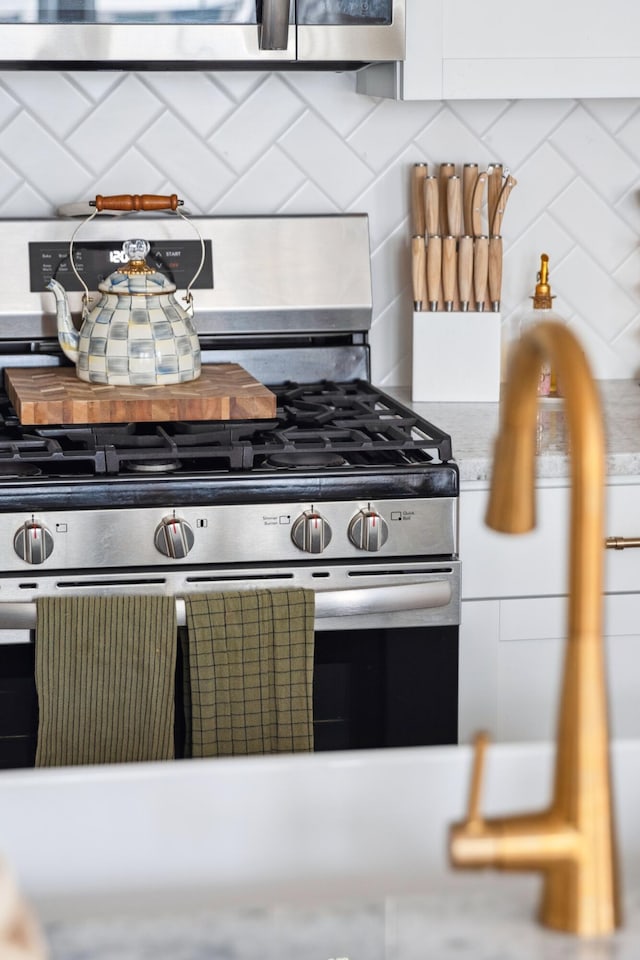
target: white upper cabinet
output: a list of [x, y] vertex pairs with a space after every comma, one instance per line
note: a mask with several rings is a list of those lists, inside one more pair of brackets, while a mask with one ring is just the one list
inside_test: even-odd
[[519, 0], [506, 7], [487, 6], [475, 0], [407, 0], [407, 50], [405, 63], [376, 65], [358, 74], [358, 91], [373, 95], [415, 100], [640, 97], [640, 2], [634, 0], [536, 0]]

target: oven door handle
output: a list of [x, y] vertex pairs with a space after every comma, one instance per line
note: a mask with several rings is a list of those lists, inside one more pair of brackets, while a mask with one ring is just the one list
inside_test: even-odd
[[451, 581], [446, 579], [434, 580], [388, 586], [346, 589], [334, 591], [317, 591], [315, 596], [316, 618], [373, 615], [413, 610], [419, 610], [446, 606], [451, 602], [452, 594]]
[[[426, 609], [445, 606], [452, 601], [452, 585], [447, 578], [388, 586], [346, 589], [331, 591], [315, 591], [316, 618], [321, 619], [334, 617], [372, 615], [394, 612]], [[32, 630], [36, 628], [37, 605], [32, 602], [7, 602], [0, 602], [0, 630]], [[184, 598], [176, 597], [177, 624], [183, 627], [186, 623], [186, 608]]]

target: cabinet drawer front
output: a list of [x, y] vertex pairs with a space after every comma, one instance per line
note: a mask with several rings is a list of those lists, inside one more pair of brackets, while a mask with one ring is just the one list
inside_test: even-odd
[[[607, 490], [607, 514], [605, 524], [606, 537], [640, 538], [640, 485], [611, 485]], [[607, 592], [640, 591], [640, 548], [627, 548], [623, 550], [606, 549], [605, 586]]]
[[463, 490], [460, 499], [460, 555], [462, 563], [462, 599], [520, 596], [553, 595], [565, 594], [567, 589], [568, 495], [567, 487], [538, 489], [536, 493], [537, 527], [528, 534], [507, 535], [491, 531], [484, 523], [488, 490]]
[[[498, 534], [485, 526], [484, 517], [488, 496], [488, 490], [463, 490], [460, 501], [460, 554], [462, 562], [462, 599], [551, 595], [564, 595], [567, 590], [570, 494], [568, 487], [543, 487], [536, 491], [537, 526], [531, 533], [517, 535]], [[603, 545], [604, 555], [604, 592], [640, 592], [640, 548], [604, 549], [604, 538], [609, 537], [640, 538], [640, 485], [609, 484], [605, 491], [606, 502]]]
[[537, 0], [537, 4], [518, 4], [517, 16], [487, 17], [486, 8], [475, 0], [448, 0], [443, 6], [443, 59], [493, 59], [507, 61], [533, 59], [538, 61], [538, 77], [541, 84], [546, 80], [540, 62], [549, 59], [570, 61], [574, 59], [637, 58], [637, 38], [640, 27], [640, 10], [636, 0], [610, 0], [605, 5], [598, 0], [583, 0], [579, 7], [574, 3], [559, 3], [555, 0]]

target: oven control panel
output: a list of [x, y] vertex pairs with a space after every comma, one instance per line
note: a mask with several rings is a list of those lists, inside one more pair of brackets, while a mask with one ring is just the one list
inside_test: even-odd
[[320, 555], [330, 561], [375, 555], [417, 557], [457, 555], [457, 498], [437, 498], [359, 503], [336, 501], [319, 504], [211, 505], [181, 507], [46, 512], [24, 516], [0, 514], [0, 546], [8, 572], [35, 566], [56, 569], [156, 567], [183, 561], [190, 564], [244, 563], [292, 561]]

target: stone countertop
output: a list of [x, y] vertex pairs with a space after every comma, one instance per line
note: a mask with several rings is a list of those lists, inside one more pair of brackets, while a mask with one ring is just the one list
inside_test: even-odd
[[[620, 862], [624, 928], [614, 934], [587, 942], [543, 928], [534, 922], [540, 898], [540, 875], [450, 869], [447, 851], [448, 830], [465, 813], [473, 753], [470, 745], [203, 760], [1, 772], [0, 793], [4, 818], [13, 828], [4, 832], [3, 853], [42, 923], [53, 960], [403, 960], [638, 960], [640, 951], [640, 741], [621, 741], [611, 744], [612, 781]], [[554, 768], [553, 744], [492, 744], [483, 791], [483, 811], [488, 817], [544, 808], [550, 795]]]
[[[461, 482], [486, 481], [490, 479], [494, 439], [498, 430], [499, 403], [410, 402], [410, 388], [385, 388], [387, 392], [451, 435], [454, 456], [459, 465]], [[640, 477], [640, 386], [636, 380], [602, 380], [597, 382], [601, 395], [607, 442], [606, 470], [609, 477]], [[539, 404], [538, 425], [538, 450], [537, 469], [539, 478], [569, 478], [565, 413], [563, 400], [541, 400]]]
[[626, 891], [624, 927], [611, 936], [585, 940], [543, 928], [534, 921], [540, 881], [536, 876], [483, 874], [473, 877], [461, 874], [457, 888], [417, 895], [319, 905], [293, 904], [236, 908], [212, 911], [179, 911], [141, 917], [120, 916], [76, 922], [54, 922], [44, 926], [52, 960], [203, 960], [429, 960], [626, 960], [636, 960], [640, 954], [640, 888], [635, 886]]

